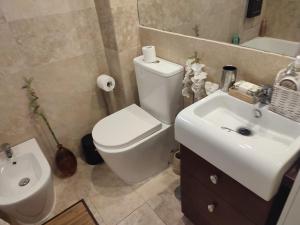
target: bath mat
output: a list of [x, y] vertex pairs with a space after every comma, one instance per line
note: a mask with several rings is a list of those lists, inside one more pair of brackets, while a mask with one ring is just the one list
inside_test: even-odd
[[42, 225], [99, 225], [88, 207], [84, 200], [83, 199], [66, 209], [62, 212], [46, 222]]

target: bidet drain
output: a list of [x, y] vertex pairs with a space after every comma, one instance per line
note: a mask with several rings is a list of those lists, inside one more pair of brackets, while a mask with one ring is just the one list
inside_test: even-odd
[[22, 186], [26, 186], [30, 181], [30, 178], [29, 178], [25, 177], [27, 178], [22, 178], [19, 182], [19, 186], [24, 187]]

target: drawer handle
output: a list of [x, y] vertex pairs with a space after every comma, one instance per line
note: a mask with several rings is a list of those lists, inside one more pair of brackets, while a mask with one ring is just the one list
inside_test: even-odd
[[216, 175], [212, 175], [210, 176], [210, 180], [213, 184], [217, 184], [218, 182], [218, 176]]
[[212, 213], [215, 211], [216, 205], [214, 204], [209, 204], [208, 206], [208, 210], [211, 214]]

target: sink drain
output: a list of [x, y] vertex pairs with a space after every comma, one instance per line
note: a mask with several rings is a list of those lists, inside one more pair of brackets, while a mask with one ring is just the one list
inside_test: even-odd
[[30, 182], [30, 178], [22, 178], [19, 182], [19, 186], [21, 186], [21, 187], [25, 186]]
[[253, 133], [250, 129], [242, 127], [240, 128], [238, 128], [236, 132], [244, 136], [251, 136]]

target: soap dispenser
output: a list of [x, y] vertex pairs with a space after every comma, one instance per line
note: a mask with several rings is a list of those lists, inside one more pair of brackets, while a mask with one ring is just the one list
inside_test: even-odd
[[289, 76], [295, 76], [300, 75], [300, 55], [298, 55], [293, 63], [289, 64], [289, 65], [286, 70], [286, 75]]
[[280, 84], [278, 85], [295, 91], [300, 91], [300, 56], [297, 56], [294, 62], [289, 64], [287, 68], [280, 71], [279, 72], [276, 78], [275, 83]]

